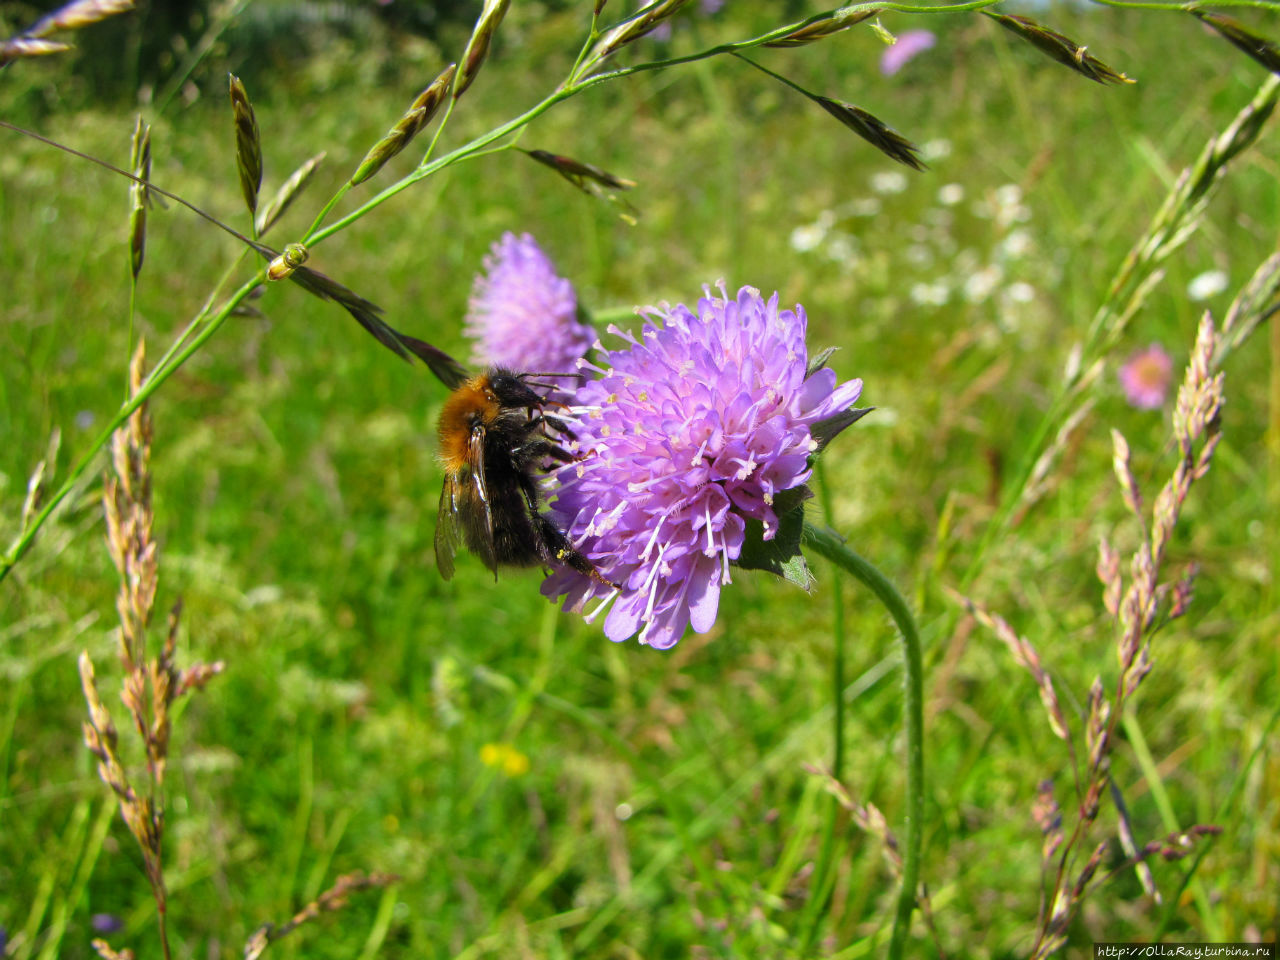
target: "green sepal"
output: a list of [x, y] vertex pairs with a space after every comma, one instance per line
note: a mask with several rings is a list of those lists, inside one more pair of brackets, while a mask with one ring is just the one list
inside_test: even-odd
[[778, 528], [773, 539], [765, 541], [763, 521], [745, 517], [745, 539], [736, 566], [743, 569], [762, 570], [777, 575], [810, 593], [814, 579], [800, 550], [800, 545], [804, 524], [804, 501], [814, 496], [808, 487], [803, 485], [777, 494], [773, 506], [778, 519]]
[[848, 409], [813, 424], [810, 429], [812, 437], [817, 444], [816, 452], [820, 451], [836, 436], [845, 429], [875, 409], [874, 407]]

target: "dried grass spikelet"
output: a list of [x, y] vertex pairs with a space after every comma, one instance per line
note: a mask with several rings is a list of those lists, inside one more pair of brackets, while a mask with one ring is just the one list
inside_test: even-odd
[[484, 0], [484, 5], [463, 55], [451, 95], [455, 101], [466, 91], [473, 82], [487, 57], [492, 40], [510, 4], [510, 0]]
[[58, 428], [54, 428], [44, 457], [37, 463], [28, 480], [27, 489], [22, 508], [20, 529], [25, 531], [29, 526], [37, 511], [41, 506], [48, 489], [51, 476], [55, 468], [61, 443], [61, 433]]
[[[122, 623], [119, 632], [121, 662], [127, 673], [140, 670], [145, 654], [145, 632], [150, 622], [158, 581], [157, 547], [152, 536], [152, 512], [150, 462], [152, 426], [147, 405], [141, 404], [112, 438], [112, 457], [114, 476], [108, 476], [104, 483], [104, 511], [106, 516], [108, 549], [122, 580], [116, 606]], [[132, 394], [140, 389], [145, 358], [145, 342], [140, 341], [130, 366], [130, 384]]]
[[262, 237], [280, 219], [294, 201], [309, 184], [319, 166], [326, 157], [326, 152], [322, 151], [310, 158], [297, 168], [281, 186], [272, 198], [258, 213], [256, 220], [257, 235]]
[[322, 912], [333, 912], [345, 907], [351, 894], [367, 889], [382, 888], [398, 883], [400, 879], [397, 875], [375, 872], [368, 875], [358, 871], [339, 877], [332, 887], [322, 893], [313, 901], [305, 906], [289, 920], [280, 925], [266, 923], [253, 933], [245, 945], [243, 953], [244, 960], [258, 960], [269, 946], [303, 924], [318, 917]]
[[1252, 31], [1241, 22], [1230, 17], [1207, 10], [1190, 10], [1192, 14], [1210, 27], [1240, 50], [1273, 73], [1280, 73], [1280, 47], [1264, 37]]
[[1223, 321], [1219, 344], [1213, 358], [1213, 368], [1220, 368], [1227, 356], [1244, 342], [1260, 324], [1273, 317], [1280, 309], [1280, 253], [1275, 253], [1266, 259], [1259, 267], [1231, 304]]
[[863, 804], [856, 801], [846, 785], [823, 766], [804, 763], [803, 768], [809, 773], [822, 779], [824, 788], [851, 817], [855, 824], [863, 831], [877, 838], [882, 842], [885, 857], [893, 876], [900, 879], [903, 867], [902, 857], [898, 840], [882, 812], [872, 803]]
[[635, 207], [612, 191], [617, 190], [628, 190], [637, 185], [635, 181], [617, 176], [591, 164], [542, 150], [521, 150], [529, 157], [539, 163], [551, 168], [583, 192], [618, 206], [622, 209], [618, 216], [633, 226], [637, 221], [639, 214]]
[[[145, 250], [147, 209], [150, 204], [149, 192], [146, 184], [136, 180], [131, 183], [130, 192], [132, 202], [129, 223], [131, 269], [135, 282], [143, 265]], [[131, 171], [138, 180], [149, 181], [151, 170], [151, 127], [139, 115], [136, 122], [131, 149]]]
[[1164, 607], [1166, 619], [1184, 613], [1193, 588], [1193, 571], [1174, 583], [1159, 582], [1165, 553], [1193, 483], [1206, 475], [1221, 436], [1219, 419], [1224, 396], [1223, 373], [1214, 371], [1213, 362], [1221, 341], [1209, 312], [1205, 312], [1175, 405], [1173, 431], [1180, 456], [1172, 476], [1153, 500], [1148, 528], [1127, 455], [1128, 449], [1123, 437], [1113, 430], [1116, 472], [1128, 506], [1141, 523], [1142, 539], [1132, 557], [1129, 584], [1117, 606], [1117, 655], [1121, 669], [1118, 683], [1122, 699], [1132, 696], [1151, 668], [1151, 638]]
[[903, 137], [874, 115], [855, 105], [818, 95], [808, 94], [820, 106], [844, 125], [890, 158], [917, 171], [925, 169], [926, 165], [919, 159], [917, 146]]
[[236, 159], [242, 194], [251, 214], [256, 213], [258, 196], [263, 176], [263, 165], [260, 132], [254, 111], [242, 81], [236, 75], [229, 75], [229, 93], [232, 106], [236, 140]]
[[161, 860], [161, 838], [163, 830], [163, 815], [158, 813], [150, 797], [139, 793], [132, 786], [118, 752], [118, 732], [98, 693], [93, 665], [87, 650], [79, 656], [79, 669], [84, 693], [91, 719], [83, 725], [84, 744], [99, 761], [99, 776], [116, 795], [122, 818], [138, 843], [144, 858], [144, 868], [158, 902], [163, 904], [164, 894]]
[[135, 7], [133, 0], [74, 0], [39, 20], [25, 35], [33, 37], [42, 37], [59, 30], [76, 30], [118, 14], [130, 11]]
[[1042, 835], [1042, 863], [1045, 867], [1063, 843], [1062, 812], [1054, 797], [1054, 780], [1047, 778], [1040, 781], [1037, 788], [1037, 796], [1032, 808], [1032, 817]]
[[[90, 718], [83, 728], [85, 745], [98, 760], [100, 776], [116, 795], [122, 817], [143, 853], [144, 868], [155, 899], [164, 956], [170, 956], [166, 930], [167, 897], [163, 872], [162, 841], [164, 830], [163, 785], [169, 755], [174, 701], [186, 691], [200, 688], [223, 669], [223, 663], [197, 664], [180, 673], [175, 656], [181, 609], [180, 601], [171, 609], [164, 641], [154, 658], [146, 659], [146, 634], [152, 618], [158, 579], [158, 548], [152, 534], [153, 524], [151, 474], [152, 424], [146, 402], [140, 404], [112, 436], [112, 474], [105, 479], [103, 500], [108, 550], [121, 577], [116, 602], [120, 623], [117, 633], [123, 673], [121, 699], [143, 746], [147, 761], [147, 780], [144, 788], [135, 787], [120, 756], [118, 731], [98, 692], [93, 664], [86, 650], [79, 658], [79, 671]], [[145, 344], [140, 341], [130, 364], [130, 392], [136, 397], [144, 384]], [[102, 957], [121, 956], [104, 943], [94, 946]]]
[[1000, 14], [982, 10], [984, 14], [1030, 43], [1046, 55], [1076, 72], [1098, 83], [1130, 84], [1136, 81], [1114, 70], [1086, 52], [1087, 48], [1025, 16]]
[[91, 945], [97, 954], [104, 960], [134, 960], [134, 954], [132, 950], [128, 949], [115, 950], [104, 939], [96, 938], [91, 941]]
[[367, 154], [348, 182], [355, 186], [371, 178], [392, 158], [402, 151], [433, 118], [443, 103], [457, 70], [457, 64], [449, 64], [427, 88], [422, 91], [395, 125]]
[[845, 8], [811, 18], [799, 27], [780, 38], [766, 42], [763, 46], [780, 48], [804, 46], [845, 30], [880, 13], [882, 9], [873, 7], [868, 9], [855, 9]]
[[1069, 744], [1071, 740], [1070, 732], [1051, 678], [1041, 664], [1038, 653], [1030, 642], [1016, 633], [1004, 619], [970, 598], [952, 592], [952, 594], [977, 621], [993, 631], [1012, 653], [1015, 663], [1027, 670], [1035, 682], [1051, 728], [1055, 735]]
[[523, 150], [530, 158], [549, 167], [578, 187], [585, 190], [588, 181], [612, 188], [626, 190], [637, 186], [635, 181], [619, 177], [591, 164], [560, 155], [541, 150]]
[[583, 62], [582, 73], [628, 44], [650, 32], [678, 12], [689, 0], [655, 0], [634, 15], [616, 25], [605, 33]]
[[[1017, 525], [1027, 513], [1052, 487], [1059, 477], [1054, 471], [1054, 467], [1082, 424], [1092, 412], [1096, 403], [1096, 397], [1089, 396], [1081, 404], [1060, 426], [1053, 440], [1038, 458], [1019, 497], [1017, 509], [1012, 522]], [[1104, 367], [1100, 360], [1085, 376], [1085, 380], [1081, 381], [1077, 389], [1084, 392]]]
[[56, 54], [70, 49], [70, 44], [39, 38], [21, 37], [12, 37], [0, 44], [0, 67], [16, 60]]

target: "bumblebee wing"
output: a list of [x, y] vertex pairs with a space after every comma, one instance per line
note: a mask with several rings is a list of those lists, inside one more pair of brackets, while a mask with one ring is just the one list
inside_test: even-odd
[[434, 543], [438, 569], [442, 578], [448, 580], [452, 578], [454, 571], [454, 561], [462, 536], [459, 515], [462, 498], [457, 479], [453, 474], [448, 474], [445, 479], [441, 495]]
[[477, 426], [472, 432], [469, 441], [468, 458], [471, 468], [471, 481], [477, 501], [477, 508], [469, 520], [473, 525], [471, 546], [497, 578], [497, 564], [490, 493], [485, 474], [485, 429]]

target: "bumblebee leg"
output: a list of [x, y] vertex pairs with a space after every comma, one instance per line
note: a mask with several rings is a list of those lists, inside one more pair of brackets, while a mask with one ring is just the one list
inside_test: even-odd
[[605, 578], [597, 569], [588, 558], [574, 547], [562, 531], [548, 519], [539, 514], [534, 521], [540, 532], [543, 545], [548, 549], [548, 562], [566, 566], [610, 588], [621, 589], [621, 585]]
[[531, 520], [538, 534], [538, 551], [544, 562], [550, 565], [567, 566], [607, 587], [620, 590], [621, 585], [605, 578], [585, 555], [576, 549], [565, 534], [553, 523], [539, 512], [538, 492], [532, 483], [522, 483], [521, 487]]
[[567, 463], [575, 462], [581, 459], [575, 456], [560, 446], [548, 440], [544, 437], [536, 437], [525, 443], [511, 449], [512, 461], [518, 465], [532, 463], [548, 457]]

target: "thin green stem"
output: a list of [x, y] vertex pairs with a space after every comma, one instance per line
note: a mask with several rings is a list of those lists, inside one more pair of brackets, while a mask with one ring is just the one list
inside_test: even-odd
[[313, 247], [358, 220], [389, 199], [421, 180], [447, 167], [473, 156], [494, 142], [526, 125], [558, 103], [576, 94], [582, 88], [571, 87], [556, 91], [522, 114], [481, 136], [433, 161], [426, 162], [400, 180], [386, 188], [360, 207], [326, 227], [310, 235], [305, 242]]
[[130, 281], [128, 307], [127, 330], [127, 346], [124, 381], [124, 401], [128, 400], [130, 388], [130, 378], [129, 367], [133, 353], [134, 345], [134, 331], [136, 307], [137, 279], [132, 270], [131, 259], [129, 265]]
[[[829, 904], [834, 885], [834, 865], [837, 855], [837, 826], [841, 813], [839, 804], [833, 801], [828, 808], [818, 858], [810, 888], [812, 892], [802, 920], [801, 955], [809, 954], [818, 935], [823, 914]], [[838, 575], [832, 582], [833, 624], [833, 659], [832, 674], [833, 696], [833, 752], [832, 775], [835, 780], [842, 781], [844, 768], [844, 737], [845, 717], [844, 694], [845, 678], [845, 631], [842, 580]], [[832, 526], [831, 500], [823, 466], [820, 460], [814, 470], [823, 507], [823, 517], [828, 526]]]
[[902, 887], [899, 894], [888, 956], [892, 960], [902, 957], [916, 900], [921, 858], [924, 808], [923, 660], [918, 630], [906, 601], [893, 585], [875, 566], [852, 550], [832, 531], [805, 524], [804, 543], [867, 586], [892, 616], [901, 634], [904, 665], [906, 757], [906, 798], [907, 810], [904, 833]]
[[63, 483], [0, 559], [0, 582], [4, 579], [31, 546], [40, 529], [54, 511], [71, 492], [91, 465], [99, 452], [110, 440], [115, 431], [178, 369], [216, 332], [238, 304], [264, 281], [260, 273], [243, 283], [222, 306], [208, 324], [175, 356], [165, 365], [158, 366], [130, 399], [124, 403], [87, 451], [74, 466]]
[[349, 180], [344, 182], [334, 194], [319, 211], [300, 242], [305, 245], [309, 243], [312, 236], [319, 228], [331, 211], [350, 189], [352, 185]]
[[[832, 759], [831, 774], [838, 780], [845, 776], [845, 607], [844, 582], [837, 576], [831, 585], [832, 623], [832, 640], [835, 645], [831, 666], [832, 680], [832, 695], [835, 700], [835, 725], [832, 729], [836, 757]], [[814, 471], [818, 478], [818, 493], [822, 499], [822, 517], [827, 526], [835, 530], [835, 519], [831, 511], [831, 496], [827, 484], [827, 473], [820, 460]]]

